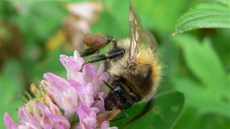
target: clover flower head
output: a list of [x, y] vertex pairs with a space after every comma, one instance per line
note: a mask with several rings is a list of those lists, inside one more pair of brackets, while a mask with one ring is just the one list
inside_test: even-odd
[[99, 123], [97, 119], [98, 114], [105, 112], [104, 105], [104, 93], [101, 87], [103, 80], [107, 81], [109, 76], [108, 73], [104, 72], [104, 68], [103, 64], [98, 67], [91, 64], [86, 64], [82, 72], [78, 71], [84, 62], [77, 51], [75, 51], [73, 56], [69, 56], [61, 55], [60, 58], [61, 63], [63, 64], [67, 72], [67, 78], [63, 78], [59, 76], [52, 73], [44, 73], [44, 80], [41, 81], [38, 89], [35, 88], [34, 93], [36, 97], [30, 100], [23, 106], [19, 108], [18, 112], [19, 122], [15, 122], [8, 113], [4, 113], [4, 122], [7, 129], [22, 129], [26, 128], [47, 129], [67, 129], [71, 128], [78, 129], [93, 129], [97, 128], [106, 129], [117, 129], [117, 127], [109, 127], [109, 122], [105, 120]]

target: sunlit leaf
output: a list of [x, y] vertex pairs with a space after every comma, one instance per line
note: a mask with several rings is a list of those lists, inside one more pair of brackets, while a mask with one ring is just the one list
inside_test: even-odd
[[[154, 106], [145, 116], [134, 122], [129, 125], [127, 129], [140, 129], [140, 127], [144, 129], [171, 129], [174, 124], [176, 121], [183, 108], [184, 102], [184, 95], [178, 92], [171, 92], [169, 93], [163, 94], [156, 97], [154, 101]], [[127, 110], [124, 111], [129, 115], [128, 118], [123, 119], [116, 122], [113, 124], [121, 128], [126, 122], [132, 118], [141, 111], [145, 104], [139, 104], [141, 105], [136, 105]]]
[[60, 30], [59, 31], [55, 33], [55, 34], [50, 37], [46, 45], [46, 48], [48, 52], [52, 52], [59, 48], [60, 48], [60, 47], [63, 43], [65, 39], [64, 34], [64, 32]]
[[201, 4], [197, 5], [194, 9], [192, 9], [181, 16], [181, 17], [178, 21], [177, 26], [176, 24], [176, 29], [175, 33], [180, 33], [196, 29], [205, 28], [230, 28], [230, 7], [227, 6], [222, 4], [214, 3], [212, 4]]

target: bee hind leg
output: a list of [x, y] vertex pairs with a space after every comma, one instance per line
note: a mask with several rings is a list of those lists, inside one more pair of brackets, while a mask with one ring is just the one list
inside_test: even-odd
[[[98, 56], [99, 50], [100, 49], [102, 48], [96, 49], [89, 48], [87, 49], [86, 49], [81, 52], [80, 51], [80, 56], [83, 57], [91, 55], [95, 53], [97, 53]], [[112, 43], [113, 50], [114, 49], [118, 48], [117, 47], [117, 40], [114, 38], [109, 36], [105, 36], [108, 38], [108, 42], [105, 44]]]
[[98, 52], [98, 50], [94, 50], [90, 48], [86, 49], [81, 52], [80, 53], [81, 58], [82, 57], [94, 54], [94, 53]]
[[122, 55], [123, 53], [124, 55], [125, 50], [123, 49], [115, 49], [111, 51], [104, 55], [99, 55], [91, 58], [87, 61], [82, 64], [80, 70], [79, 68], [79, 72], [83, 72], [82, 71], [84, 67], [85, 64], [86, 66], [86, 64], [100, 61], [108, 59], [112, 59]]
[[114, 37], [108, 36], [106, 37], [110, 40], [108, 41], [113, 43], [112, 44], [113, 49], [116, 49], [117, 47], [117, 41]]

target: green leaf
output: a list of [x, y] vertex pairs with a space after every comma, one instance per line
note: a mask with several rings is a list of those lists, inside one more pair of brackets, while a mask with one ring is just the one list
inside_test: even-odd
[[192, 30], [196, 29], [205, 28], [230, 28], [230, 8], [227, 6], [222, 4], [216, 3], [212, 3], [214, 4], [200, 4], [195, 7], [195, 9], [193, 9], [187, 12], [183, 15], [181, 16], [176, 25], [176, 29], [175, 33], [181, 33]]
[[205, 85], [216, 90], [221, 83], [223, 87], [229, 88], [226, 74], [220, 60], [214, 51], [208, 39], [204, 39], [202, 43], [201, 43], [195, 38], [191, 36], [187, 35], [182, 35], [180, 36], [176, 36], [174, 39], [182, 49], [186, 63], [194, 75], [199, 78], [200, 81]]
[[[196, 107], [199, 111], [204, 113], [208, 112], [209, 113], [213, 113], [220, 114], [229, 118], [230, 118], [230, 111], [229, 113], [230, 105], [230, 95], [226, 93], [227, 94], [225, 94], [221, 92], [217, 92], [220, 90], [213, 91], [210, 89], [206, 89], [205, 86], [202, 85], [196, 82], [190, 78], [186, 77], [178, 77], [174, 79], [174, 82], [176, 89], [183, 93], [184, 93], [185, 97], [187, 101], [186, 101], [189, 106]], [[219, 87], [224, 89], [221, 84]]]
[[212, 48], [209, 40], [205, 39], [201, 44], [197, 39], [191, 36], [187, 35], [181, 35], [174, 38], [175, 40], [182, 49], [185, 60], [188, 67], [198, 80], [198, 81], [194, 79], [186, 77], [176, 77], [173, 79], [176, 88], [185, 94], [188, 103], [192, 106], [198, 107], [200, 111], [201, 110], [207, 112], [212, 112], [219, 113], [226, 116], [230, 118], [230, 113], [228, 109], [230, 109], [230, 83], [224, 70], [219, 59]]
[[[174, 124], [176, 121], [183, 108], [184, 104], [184, 97], [182, 93], [178, 92], [169, 92], [171, 93], [162, 94], [156, 97], [154, 101], [154, 106], [147, 114], [136, 121], [130, 124], [127, 129], [141, 129], [139, 128], [148, 129], [171, 129]], [[132, 118], [136, 115], [142, 110], [145, 105], [145, 103], [143, 104], [136, 105], [127, 110], [124, 111], [129, 115], [128, 118], [123, 119], [113, 123], [114, 125], [120, 127], [118, 128], [122, 128], [126, 122]]]

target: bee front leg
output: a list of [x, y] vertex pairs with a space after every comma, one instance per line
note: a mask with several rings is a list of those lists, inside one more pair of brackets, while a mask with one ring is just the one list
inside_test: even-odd
[[115, 122], [115, 121], [123, 119], [128, 117], [128, 114], [126, 113], [122, 110], [121, 109], [122, 116], [114, 119], [110, 120], [110, 122]]
[[112, 59], [122, 55], [123, 53], [124, 55], [125, 50], [123, 49], [115, 49], [111, 51], [104, 55], [101, 55], [90, 58], [90, 59], [82, 64], [80, 70], [79, 70], [81, 73], [84, 67], [85, 64], [86, 66], [86, 64], [100, 61], [108, 59]]
[[138, 114], [133, 118], [126, 123], [123, 128], [124, 129], [131, 123], [132, 123], [143, 116], [151, 110], [153, 106], [153, 98], [151, 98], [147, 103], [140, 113]]

